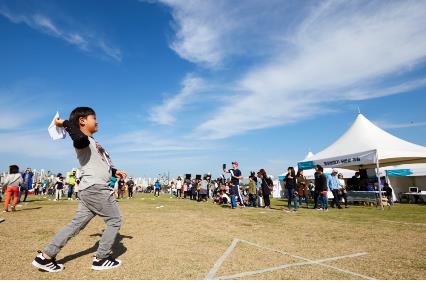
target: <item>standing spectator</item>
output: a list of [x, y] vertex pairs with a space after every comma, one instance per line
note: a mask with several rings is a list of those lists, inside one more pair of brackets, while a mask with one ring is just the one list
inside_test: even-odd
[[49, 186], [49, 182], [48, 180], [44, 180], [42, 184], [42, 193], [43, 195], [47, 194], [47, 191]]
[[345, 203], [345, 208], [348, 208], [347, 193], [347, 191], [345, 181], [343, 177], [343, 174], [339, 173], [338, 176], [339, 181], [340, 185], [340, 192]]
[[387, 199], [388, 199], [388, 203], [391, 207], [393, 204], [393, 190], [389, 185], [387, 182], [385, 182], [383, 188], [383, 189], [386, 193]]
[[255, 207], [256, 207], [256, 195], [257, 197], [256, 181], [257, 181], [255, 176], [254, 175], [250, 175], [249, 180], [249, 187], [248, 191], [249, 197], [248, 206]]
[[59, 201], [61, 199], [63, 191], [64, 185], [63, 178], [64, 177], [60, 176], [54, 187], [55, 191], [55, 197], [54, 201]]
[[68, 200], [72, 200], [72, 197], [75, 184], [76, 174], [76, 170], [71, 171], [73, 172], [69, 172], [67, 173], [68, 181], [68, 191], [67, 196]]
[[232, 208], [236, 208], [236, 200], [237, 196], [239, 198], [240, 206], [244, 208], [244, 205], [242, 197], [240, 190], [240, 180], [243, 179], [241, 171], [238, 168], [239, 165], [237, 161], [232, 162], [232, 164], [233, 168], [227, 171], [224, 168], [224, 172], [230, 173], [231, 175], [231, 179], [232, 187], [230, 188], [231, 196], [231, 206]]
[[124, 196], [124, 190], [125, 182], [123, 177], [119, 177], [118, 182], [117, 180], [118, 186], [117, 185], [118, 193], [118, 199], [123, 198]]
[[314, 195], [313, 193], [314, 199], [314, 209], [318, 209], [318, 205], [320, 196], [321, 189], [320, 191], [321, 186], [320, 182], [321, 182], [320, 174], [317, 167], [315, 168], [314, 179]]
[[257, 207], [264, 207], [264, 202], [262, 192], [262, 179], [260, 177], [259, 173], [257, 173], [256, 183], [257, 195]]
[[359, 191], [360, 189], [360, 173], [358, 172], [356, 172], [354, 176], [351, 179], [351, 186], [353, 191]]
[[203, 179], [200, 184], [199, 197], [198, 201], [207, 201], [208, 186], [208, 182], [205, 177]]
[[303, 173], [304, 173], [302, 169], [298, 169], [297, 176], [296, 174], [297, 192], [299, 200], [299, 206], [302, 207], [302, 201], [304, 197], [307, 207], [308, 209], [309, 207], [309, 195], [310, 193], [308, 187], [307, 180]]
[[211, 179], [210, 175], [208, 178], [208, 196], [209, 198], [213, 198], [214, 194], [215, 196], [217, 192], [217, 184], [212, 180]]
[[319, 165], [316, 165], [316, 175], [317, 173], [315, 188], [316, 192], [318, 192], [319, 196], [320, 199], [321, 197], [321, 208], [317, 209], [320, 210], [328, 211], [328, 198], [327, 194], [328, 190], [327, 183], [327, 179], [324, 173], [323, 172], [323, 167]]
[[188, 190], [187, 194], [188, 194], [190, 200], [193, 200], [193, 192], [195, 191], [194, 189], [194, 185], [193, 180], [188, 180]]
[[336, 205], [338, 208], [338, 209], [342, 209], [339, 198], [340, 198], [339, 193], [340, 186], [340, 182], [337, 176], [338, 172], [336, 169], [333, 169], [331, 175], [329, 176], [327, 181], [328, 187], [332, 192], [333, 194], [333, 201], [331, 206], [332, 206], [333, 209]]
[[154, 195], [155, 197], [159, 197], [160, 193], [161, 185], [158, 179], [157, 179], [154, 185]]
[[176, 196], [177, 198], [181, 198], [182, 196], [182, 181], [180, 176], [179, 175], [176, 181]]
[[201, 187], [201, 181], [197, 179], [195, 179], [194, 185], [195, 191], [191, 191], [194, 193], [194, 200], [196, 200], [200, 201], [200, 197], [201, 197], [200, 193]]
[[16, 165], [12, 165], [10, 166], [9, 167], [9, 174], [6, 178], [4, 182], [3, 186], [0, 190], [2, 190], [6, 188], [5, 196], [5, 200], [3, 212], [8, 212], [8, 206], [10, 202], [11, 197], [13, 194], [13, 205], [12, 205], [10, 210], [15, 211], [17, 203], [18, 203], [19, 195], [19, 186], [23, 183], [23, 179], [20, 173], [19, 172], [19, 167]]
[[170, 195], [174, 195], [175, 194], [176, 196], [177, 192], [176, 187], [176, 184], [173, 180], [170, 184]]
[[265, 208], [269, 209], [270, 207], [270, 195], [273, 187], [273, 183], [271, 179], [268, 177], [266, 172], [264, 169], [260, 169], [258, 173], [258, 176], [261, 180], [261, 186], [262, 194], [265, 206]]
[[184, 195], [183, 197], [185, 200], [188, 194], [188, 188], [189, 184], [188, 186], [188, 181], [184, 181], [183, 186], [183, 193]]
[[34, 195], [38, 195], [39, 193], [39, 185], [37, 182], [34, 186]]
[[291, 210], [291, 204], [292, 200], [294, 204], [294, 211], [297, 211], [298, 206], [297, 205], [297, 201], [295, 196], [296, 182], [296, 176], [295, 171], [293, 167], [288, 167], [288, 173], [286, 174], [285, 181], [285, 187], [288, 193], [288, 209]]
[[23, 182], [21, 186], [21, 190], [19, 191], [18, 202], [19, 203], [21, 198], [22, 192], [23, 190], [24, 192], [24, 198], [23, 202], [25, 202], [27, 198], [28, 194], [28, 191], [32, 189], [32, 183], [33, 183], [32, 179], [34, 174], [33, 173], [31, 170], [31, 168], [27, 168], [25, 172], [23, 173], [22, 174]]
[[132, 177], [129, 177], [129, 181], [127, 182], [128, 192], [128, 196], [129, 200], [131, 198], [133, 198], [133, 191], [135, 183], [134, 182]]
[[74, 191], [76, 199], [77, 200], [79, 200], [79, 196], [78, 195], [79, 191], [80, 179], [78, 178], [76, 178], [75, 182]]

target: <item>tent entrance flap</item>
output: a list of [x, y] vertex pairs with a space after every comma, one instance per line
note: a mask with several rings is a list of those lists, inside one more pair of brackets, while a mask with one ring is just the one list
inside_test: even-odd
[[314, 168], [316, 165], [320, 165], [325, 168], [339, 168], [357, 165], [377, 164], [377, 157], [376, 150], [371, 150], [367, 151], [334, 157], [330, 158], [317, 160], [301, 162], [298, 163], [299, 168], [308, 169]]

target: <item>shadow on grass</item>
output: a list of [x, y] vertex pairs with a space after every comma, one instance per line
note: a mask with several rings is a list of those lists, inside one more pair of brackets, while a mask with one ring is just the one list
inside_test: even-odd
[[16, 210], [19, 212], [20, 211], [35, 210], [41, 209], [43, 207], [34, 207], [32, 208], [24, 208], [20, 210]]
[[28, 199], [30, 200], [22, 201], [18, 202], [21, 204], [24, 203], [28, 203], [37, 202], [44, 201], [47, 199]]
[[[122, 240], [125, 239], [133, 239], [133, 237], [124, 235], [118, 234], [116, 238], [112, 247], [112, 250], [114, 257], [118, 257], [125, 253], [128, 249], [123, 245]], [[97, 250], [99, 246], [99, 241], [97, 241], [94, 246], [80, 252], [70, 255], [67, 256], [57, 261], [58, 263], [62, 263], [63, 264], [67, 262], [86, 255], [88, 254], [95, 253]], [[100, 237], [103, 235], [99, 233], [94, 234], [90, 235], [90, 237]]]

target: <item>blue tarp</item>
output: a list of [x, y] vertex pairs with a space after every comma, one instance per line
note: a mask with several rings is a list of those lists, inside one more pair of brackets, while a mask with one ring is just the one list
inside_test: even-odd
[[409, 176], [413, 174], [413, 172], [409, 169], [397, 169], [395, 170], [386, 170], [386, 175], [390, 177], [391, 176]]
[[315, 168], [315, 166], [314, 161], [307, 161], [305, 162], [299, 162], [298, 165], [298, 169], [301, 169], [306, 170]]

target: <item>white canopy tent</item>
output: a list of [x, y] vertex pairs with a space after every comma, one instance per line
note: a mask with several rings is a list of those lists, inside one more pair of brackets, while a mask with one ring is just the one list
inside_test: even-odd
[[322, 151], [312, 156], [307, 160], [299, 162], [299, 167], [313, 167], [318, 164], [325, 168], [332, 167], [344, 168], [357, 170], [360, 168], [375, 168], [378, 161], [381, 167], [403, 164], [420, 163], [426, 163], [426, 147], [411, 143], [396, 137], [376, 126], [363, 115], [359, 114], [350, 128], [334, 143]]
[[[365, 169], [370, 168], [376, 168], [378, 178], [380, 174], [379, 167], [394, 166], [392, 165], [419, 163], [426, 163], [426, 147], [414, 144], [398, 138], [376, 126], [363, 115], [358, 113], [357, 118], [348, 130], [336, 141], [331, 145], [322, 151], [314, 155], [309, 157], [309, 160], [305, 160], [298, 163], [298, 168], [309, 169], [314, 168], [317, 164], [325, 168], [329, 168], [333, 167], [357, 170], [361, 168]], [[379, 190], [381, 190], [380, 185], [379, 181]]]

